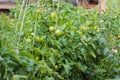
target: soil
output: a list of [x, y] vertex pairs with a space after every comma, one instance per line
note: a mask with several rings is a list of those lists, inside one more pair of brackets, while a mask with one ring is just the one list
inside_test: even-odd
[[96, 7], [98, 4], [93, 3], [89, 3], [87, 7], [87, 9], [91, 9]]
[[16, 4], [10, 3], [0, 3], [0, 9], [6, 9], [15, 8], [16, 6]]
[[9, 9], [17, 7], [16, 6], [16, 4], [11, 3], [13, 4], [7, 3], [0, 3], [0, 14], [4, 13], [9, 14], [10, 12], [10, 10]]
[[[12, 3], [0, 3], [0, 14], [3, 13], [9, 14], [10, 10], [8, 9], [12, 8], [15, 8], [16, 6], [16, 4]], [[87, 9], [91, 9], [96, 7], [98, 4], [97, 2], [89, 2], [87, 6]], [[37, 2], [39, 0], [29, 0], [32, 2]], [[79, 6], [83, 6], [80, 2], [79, 5]]]
[[0, 14], [5, 13], [8, 15], [9, 15], [10, 11], [9, 9], [0, 9]]
[[79, 4], [77, 5], [82, 6], [86, 6], [88, 8], [86, 9], [91, 9], [96, 7], [98, 4], [98, 2], [90, 2], [87, 4], [83, 4], [79, 2]]

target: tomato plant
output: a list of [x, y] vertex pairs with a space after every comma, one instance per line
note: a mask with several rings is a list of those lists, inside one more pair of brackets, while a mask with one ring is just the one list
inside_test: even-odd
[[[87, 10], [82, 7], [76, 7], [69, 3], [63, 1], [59, 1], [55, 0], [52, 4], [52, 0], [50, 0], [47, 2], [44, 0], [40, 0], [40, 2], [36, 4], [37, 3], [29, 3], [23, 6], [19, 3], [17, 8], [11, 10], [10, 16], [4, 14], [0, 16], [0, 44], [0, 80], [115, 80], [120, 79], [120, 22], [120, 14], [119, 9], [120, 7], [116, 5], [116, 6], [112, 5], [113, 1], [109, 1], [108, 10], [103, 14], [96, 13], [96, 9]], [[13, 16], [13, 18], [9, 17]], [[119, 1], [117, 0], [114, 2]], [[113, 6], [113, 8], [110, 7]]]

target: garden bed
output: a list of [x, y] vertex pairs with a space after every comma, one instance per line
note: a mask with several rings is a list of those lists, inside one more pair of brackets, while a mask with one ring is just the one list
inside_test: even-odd
[[[77, 7], [63, 1], [60, 4], [58, 0], [53, 4], [51, 0], [48, 1], [47, 3], [41, 0], [39, 4], [34, 3], [26, 4], [18, 4], [17, 8], [11, 9], [10, 16], [3, 14], [0, 17], [0, 38], [0, 80], [8, 80], [6, 79], [13, 80], [119, 80], [120, 78], [120, 21], [120, 11], [119, 13], [120, 5], [113, 5], [113, 0], [109, 1], [108, 7], [105, 13], [100, 14], [96, 10], [96, 8], [87, 10], [83, 7]], [[12, 15], [14, 18], [10, 19]]]

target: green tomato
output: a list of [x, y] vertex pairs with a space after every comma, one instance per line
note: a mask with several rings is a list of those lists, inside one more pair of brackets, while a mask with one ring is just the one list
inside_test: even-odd
[[56, 36], [60, 37], [61, 35], [62, 37], [62, 32], [61, 31], [57, 29], [55, 32]]
[[118, 34], [118, 38], [120, 39], [120, 34]]
[[36, 13], [41, 13], [41, 10], [37, 9], [39, 10], [36, 10]]
[[81, 26], [81, 31], [84, 32], [86, 32], [87, 28], [88, 27], [83, 26], [82, 28]]
[[104, 21], [105, 20], [100, 20], [99, 23], [103, 23]]
[[31, 34], [31, 36], [34, 36], [35, 35], [32, 31]]
[[56, 12], [52, 12], [51, 14], [51, 18], [56, 18], [57, 15]]
[[80, 35], [84, 34], [82, 33], [84, 32], [79, 32]]
[[29, 32], [32, 33], [33, 31], [34, 30], [30, 29]]
[[92, 24], [90, 23], [92, 22], [88, 21], [86, 22], [86, 26], [88, 26]]
[[44, 37], [43, 36], [39, 37], [40, 36], [36, 37], [36, 41], [39, 42], [43, 42], [44, 41]]
[[36, 57], [36, 60], [39, 60], [39, 57]]
[[27, 37], [26, 42], [30, 43], [31, 41], [32, 40], [28, 38]]
[[94, 30], [99, 32], [100, 28], [98, 26], [94, 26], [93, 29]]
[[49, 26], [49, 31], [52, 32], [55, 30], [55, 27], [51, 26], [50, 28]]

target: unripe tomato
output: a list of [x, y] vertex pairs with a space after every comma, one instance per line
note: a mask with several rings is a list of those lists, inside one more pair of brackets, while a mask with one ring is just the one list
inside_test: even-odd
[[31, 41], [32, 40], [28, 38], [27, 37], [26, 42], [30, 43]]
[[39, 37], [40, 36], [36, 37], [36, 41], [39, 42], [43, 42], [44, 41], [44, 37], [43, 36]]
[[61, 35], [62, 37], [62, 32], [61, 31], [57, 29], [55, 32], [56, 36], [60, 37]]
[[94, 25], [93, 30], [97, 30], [97, 26], [95, 26]]
[[92, 23], [89, 21], [88, 21], [86, 22], [86, 26], [88, 26]]
[[51, 14], [51, 18], [56, 18], [57, 14], [56, 16], [56, 12], [52, 12]]
[[100, 20], [99, 23], [103, 23], [104, 21], [105, 20]]
[[31, 35], [32, 36], [36, 35], [32, 32]]
[[39, 60], [39, 57], [36, 57], [36, 60]]
[[83, 27], [85, 26], [81, 27], [81, 31], [84, 32], [87, 30], [87, 27]]
[[33, 31], [34, 30], [30, 29], [29, 32], [32, 33]]
[[41, 10], [36, 10], [36, 13], [41, 13]]
[[50, 28], [49, 26], [49, 31], [52, 32], [55, 30], [55, 27], [51, 26]]
[[79, 32], [80, 35], [84, 34], [82, 33], [84, 32]]
[[99, 33], [100, 28], [98, 26], [94, 26], [93, 29], [94, 30], [98, 31]]
[[120, 39], [120, 34], [118, 34], [118, 38]]

